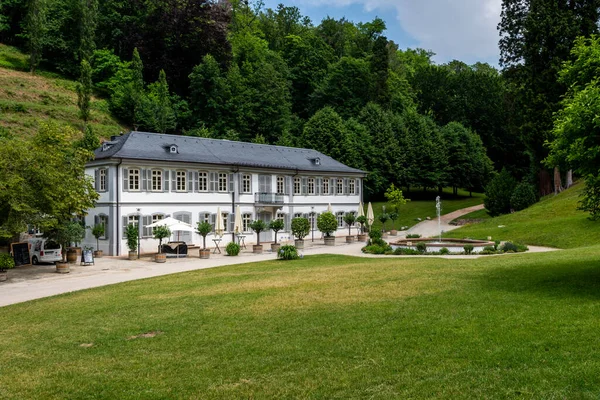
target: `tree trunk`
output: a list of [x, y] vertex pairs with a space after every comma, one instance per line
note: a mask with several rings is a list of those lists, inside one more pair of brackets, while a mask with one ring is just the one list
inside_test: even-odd
[[573, 173], [572, 169], [569, 169], [567, 172], [566, 179], [567, 183], [566, 184], [566, 188], [568, 188], [572, 186], [573, 184]]
[[554, 170], [554, 193], [555, 195], [559, 193], [563, 190], [562, 186], [561, 177], [560, 171], [558, 167], [555, 167]]

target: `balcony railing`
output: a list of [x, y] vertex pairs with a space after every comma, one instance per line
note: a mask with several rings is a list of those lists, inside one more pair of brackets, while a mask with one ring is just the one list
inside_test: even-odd
[[283, 194], [271, 193], [257, 192], [259, 193], [255, 193], [255, 203], [264, 204], [283, 204], [284, 202], [284, 196]]

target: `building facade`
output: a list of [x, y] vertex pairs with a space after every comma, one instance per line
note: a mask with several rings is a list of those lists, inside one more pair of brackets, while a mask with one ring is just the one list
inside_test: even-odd
[[[142, 253], [156, 252], [159, 241], [152, 238], [152, 229], [145, 226], [169, 216], [190, 224], [194, 227], [203, 220], [214, 225], [219, 208], [224, 219], [225, 231], [220, 246], [236, 239], [234, 221], [236, 207], [240, 206], [243, 233], [246, 244], [255, 243], [257, 238], [248, 225], [256, 218], [268, 222], [276, 218], [284, 219], [285, 229], [277, 234], [280, 241], [291, 240], [290, 222], [293, 217], [303, 216], [311, 221], [316, 239], [322, 236], [316, 229], [316, 217], [330, 207], [338, 219], [339, 235], [347, 231], [343, 219], [344, 214], [357, 212], [362, 193], [362, 181], [366, 172], [348, 167], [325, 155], [313, 150], [200, 138], [140, 132], [131, 132], [124, 135], [112, 138], [95, 151], [95, 159], [86, 166], [86, 173], [94, 178], [96, 189], [100, 196], [95, 208], [89, 210], [85, 221], [88, 226], [100, 223], [105, 225], [105, 236], [99, 240], [99, 249], [110, 255], [125, 255], [128, 251], [124, 234], [125, 227], [132, 223], [140, 226], [140, 248]], [[202, 237], [194, 232], [174, 232], [171, 240], [180, 240], [189, 244], [202, 245]], [[96, 240], [88, 229], [83, 245], [96, 247]], [[274, 234], [271, 230], [261, 233], [261, 243], [273, 241]], [[207, 239], [207, 247], [214, 244], [211, 239], [216, 238], [214, 231]]]

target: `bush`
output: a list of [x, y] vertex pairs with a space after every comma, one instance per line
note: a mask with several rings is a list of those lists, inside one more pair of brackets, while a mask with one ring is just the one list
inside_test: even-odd
[[238, 255], [240, 251], [240, 247], [237, 243], [233, 242], [230, 242], [226, 247], [226, 254], [229, 256], [236, 256]]
[[521, 182], [515, 188], [510, 199], [510, 204], [511, 208], [515, 211], [519, 211], [527, 208], [537, 202], [537, 198], [536, 193], [534, 186], [526, 182]]
[[130, 224], [126, 226], [125, 234], [126, 238], [127, 246], [131, 252], [135, 252], [137, 249], [138, 239], [138, 235], [139, 231], [137, 226], [134, 224]]
[[505, 168], [500, 173], [493, 178], [485, 188], [485, 194], [484, 205], [490, 215], [494, 217], [502, 214], [509, 213], [511, 209], [511, 198], [514, 189], [517, 184], [515, 180]]
[[319, 215], [317, 219], [317, 227], [327, 238], [338, 229], [338, 224], [337, 220], [333, 213], [329, 212], [326, 212]]
[[517, 246], [511, 242], [505, 242], [501, 247], [501, 251], [506, 252], [517, 252], [518, 250]]
[[362, 250], [364, 253], [375, 254], [382, 254], [380, 255], [386, 254], [387, 251], [391, 251], [391, 247], [387, 246], [382, 246], [374, 244], [373, 245], [369, 245], [364, 247]]
[[465, 254], [469, 255], [472, 254], [474, 247], [472, 244], [466, 244], [463, 248], [465, 252]]
[[10, 254], [6, 253], [0, 253], [0, 272], [3, 272], [9, 269], [11, 269], [15, 267], [15, 263], [13, 258]]
[[382, 238], [382, 234], [381, 231], [377, 231], [373, 230], [374, 231], [369, 232], [369, 238], [372, 240], [380, 239]]
[[517, 252], [525, 252], [529, 250], [527, 246], [523, 244], [518, 244], [518, 243], [516, 244], [517, 248]]
[[498, 246], [499, 246], [501, 242], [498, 240], [497, 239], [494, 243], [494, 250], [498, 250]]
[[450, 252], [448, 248], [445, 247], [440, 249], [439, 254], [444, 255], [448, 255]]
[[291, 225], [291, 229], [293, 236], [300, 240], [304, 239], [309, 233], [311, 228], [310, 223], [307, 218], [297, 217], [292, 219]]
[[367, 245], [374, 245], [384, 247], [388, 246], [388, 243], [381, 238], [383, 234], [379, 231], [373, 231], [369, 232], [369, 234], [370, 239]]
[[299, 255], [295, 246], [291, 245], [283, 245], [279, 250], [278, 255], [277, 253], [277, 258], [283, 260], [294, 260], [299, 258]]
[[421, 254], [425, 253], [427, 249], [427, 247], [426, 243], [422, 242], [420, 242], [416, 244], [416, 250]]
[[260, 245], [260, 233], [266, 230], [267, 226], [265, 222], [264, 221], [259, 219], [254, 221], [250, 224], [250, 228], [257, 234], [257, 245]]
[[419, 238], [422, 236], [419, 234], [410, 234], [406, 235], [407, 240], [408, 239], [411, 238]]
[[494, 254], [498, 251], [492, 246], [485, 246], [480, 254]]

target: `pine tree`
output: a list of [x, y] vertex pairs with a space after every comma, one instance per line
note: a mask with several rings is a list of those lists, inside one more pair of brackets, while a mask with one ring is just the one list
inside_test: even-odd
[[81, 63], [81, 75], [77, 87], [79, 114], [80, 118], [84, 121], [84, 129], [85, 131], [86, 125], [90, 118], [90, 104], [92, 89], [92, 72], [91, 67], [88, 61], [84, 59]]
[[80, 32], [79, 55], [80, 60], [89, 60], [91, 57], [96, 47], [95, 40], [95, 34], [97, 25], [98, 11], [98, 0], [79, 0], [80, 14]]
[[140, 121], [140, 116], [144, 95], [144, 86], [143, 71], [144, 67], [137, 48], [134, 47], [131, 66], [132, 72], [131, 97], [133, 104], [133, 119], [134, 129], [136, 129]]
[[31, 73], [34, 74], [42, 58], [42, 52], [44, 47], [46, 31], [47, 31], [46, 24], [47, 5], [45, 0], [30, 0], [26, 22], [26, 29], [30, 54], [29, 64]]

